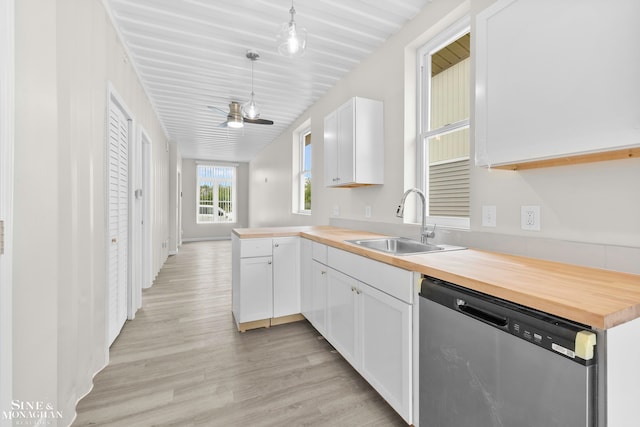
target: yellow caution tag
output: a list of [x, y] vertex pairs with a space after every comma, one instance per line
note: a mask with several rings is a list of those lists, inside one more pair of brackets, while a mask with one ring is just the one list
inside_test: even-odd
[[581, 331], [577, 333], [575, 341], [575, 355], [585, 360], [589, 360], [593, 359], [594, 355], [594, 347], [596, 344], [596, 336], [593, 332], [585, 331]]

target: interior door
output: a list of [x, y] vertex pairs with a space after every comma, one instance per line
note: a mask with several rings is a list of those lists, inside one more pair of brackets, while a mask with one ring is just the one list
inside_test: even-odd
[[130, 122], [122, 110], [115, 102], [111, 101], [109, 108], [109, 119], [108, 192], [108, 236], [109, 240], [108, 261], [108, 342], [110, 346], [121, 330], [127, 318], [128, 262], [129, 188], [129, 178], [128, 163]]

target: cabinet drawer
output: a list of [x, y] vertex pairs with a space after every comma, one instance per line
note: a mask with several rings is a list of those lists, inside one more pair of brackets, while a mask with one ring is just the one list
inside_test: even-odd
[[312, 247], [312, 258], [317, 261], [326, 265], [328, 256], [327, 255], [327, 251], [328, 247], [325, 245], [317, 242], [313, 242]]
[[240, 239], [240, 254], [241, 258], [253, 257], [266, 256], [272, 256], [272, 238], [260, 238], [258, 239]]
[[412, 305], [413, 295], [412, 290], [413, 274], [412, 272], [342, 250], [331, 247], [328, 250], [328, 264], [329, 266], [373, 287]]

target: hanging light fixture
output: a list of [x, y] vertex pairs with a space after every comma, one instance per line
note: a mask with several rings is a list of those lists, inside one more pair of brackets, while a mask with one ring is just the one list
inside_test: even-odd
[[278, 43], [278, 50], [281, 55], [291, 57], [301, 56], [305, 53], [306, 44], [307, 30], [303, 27], [299, 27], [294, 20], [295, 11], [292, 0], [292, 4], [289, 12], [291, 16], [290, 21], [286, 22], [283, 24], [280, 32], [277, 37]]
[[251, 50], [247, 50], [246, 57], [251, 60], [252, 71], [251, 75], [252, 79], [251, 98], [249, 102], [245, 103], [242, 107], [242, 113], [245, 118], [252, 119], [258, 119], [260, 115], [260, 110], [259, 106], [255, 103], [254, 96], [254, 62], [258, 60], [260, 56], [259, 56], [258, 52]]

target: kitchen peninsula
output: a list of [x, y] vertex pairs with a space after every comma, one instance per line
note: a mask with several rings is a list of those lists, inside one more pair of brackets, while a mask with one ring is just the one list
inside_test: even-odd
[[[295, 315], [302, 314], [324, 335], [323, 327], [327, 326], [326, 287], [318, 300], [326, 306], [320, 311], [325, 317], [318, 323], [311, 320], [305, 312], [318, 314], [304, 307], [308, 303], [307, 281], [314, 281], [311, 268], [316, 261], [325, 273], [334, 267], [345, 280], [351, 277], [368, 286], [364, 291], [355, 284], [355, 291], [380, 293], [392, 300], [402, 302], [409, 311], [409, 356], [411, 360], [405, 371], [409, 373], [408, 384], [401, 384], [397, 390], [409, 391], [408, 397], [399, 392], [394, 394], [382, 384], [380, 393], [410, 424], [416, 419], [417, 397], [417, 346], [419, 335], [417, 328], [418, 310], [417, 300], [418, 280], [422, 275], [429, 275], [477, 291], [590, 326], [598, 333], [598, 355], [604, 372], [599, 383], [600, 426], [623, 426], [630, 425], [634, 404], [638, 399], [636, 385], [640, 380], [640, 369], [637, 363], [640, 357], [640, 276], [636, 275], [472, 249], [402, 256], [394, 256], [360, 247], [345, 241], [378, 237], [379, 234], [325, 226], [235, 229], [232, 234], [234, 263], [233, 277], [234, 315], [240, 328], [242, 321], [238, 319], [240, 283], [240, 245], [258, 241], [263, 247], [261, 255], [275, 270], [277, 259], [271, 259], [272, 242], [284, 238], [299, 239], [299, 248], [294, 259], [287, 258], [285, 262], [298, 268], [291, 271], [296, 274], [300, 298]], [[329, 252], [328, 261], [325, 253], [317, 256], [314, 245]], [[358, 370], [358, 360], [351, 362], [349, 354], [342, 354]], [[394, 282], [372, 283], [393, 276]], [[376, 383], [363, 374], [377, 390]], [[269, 321], [259, 326], [270, 326]]]

